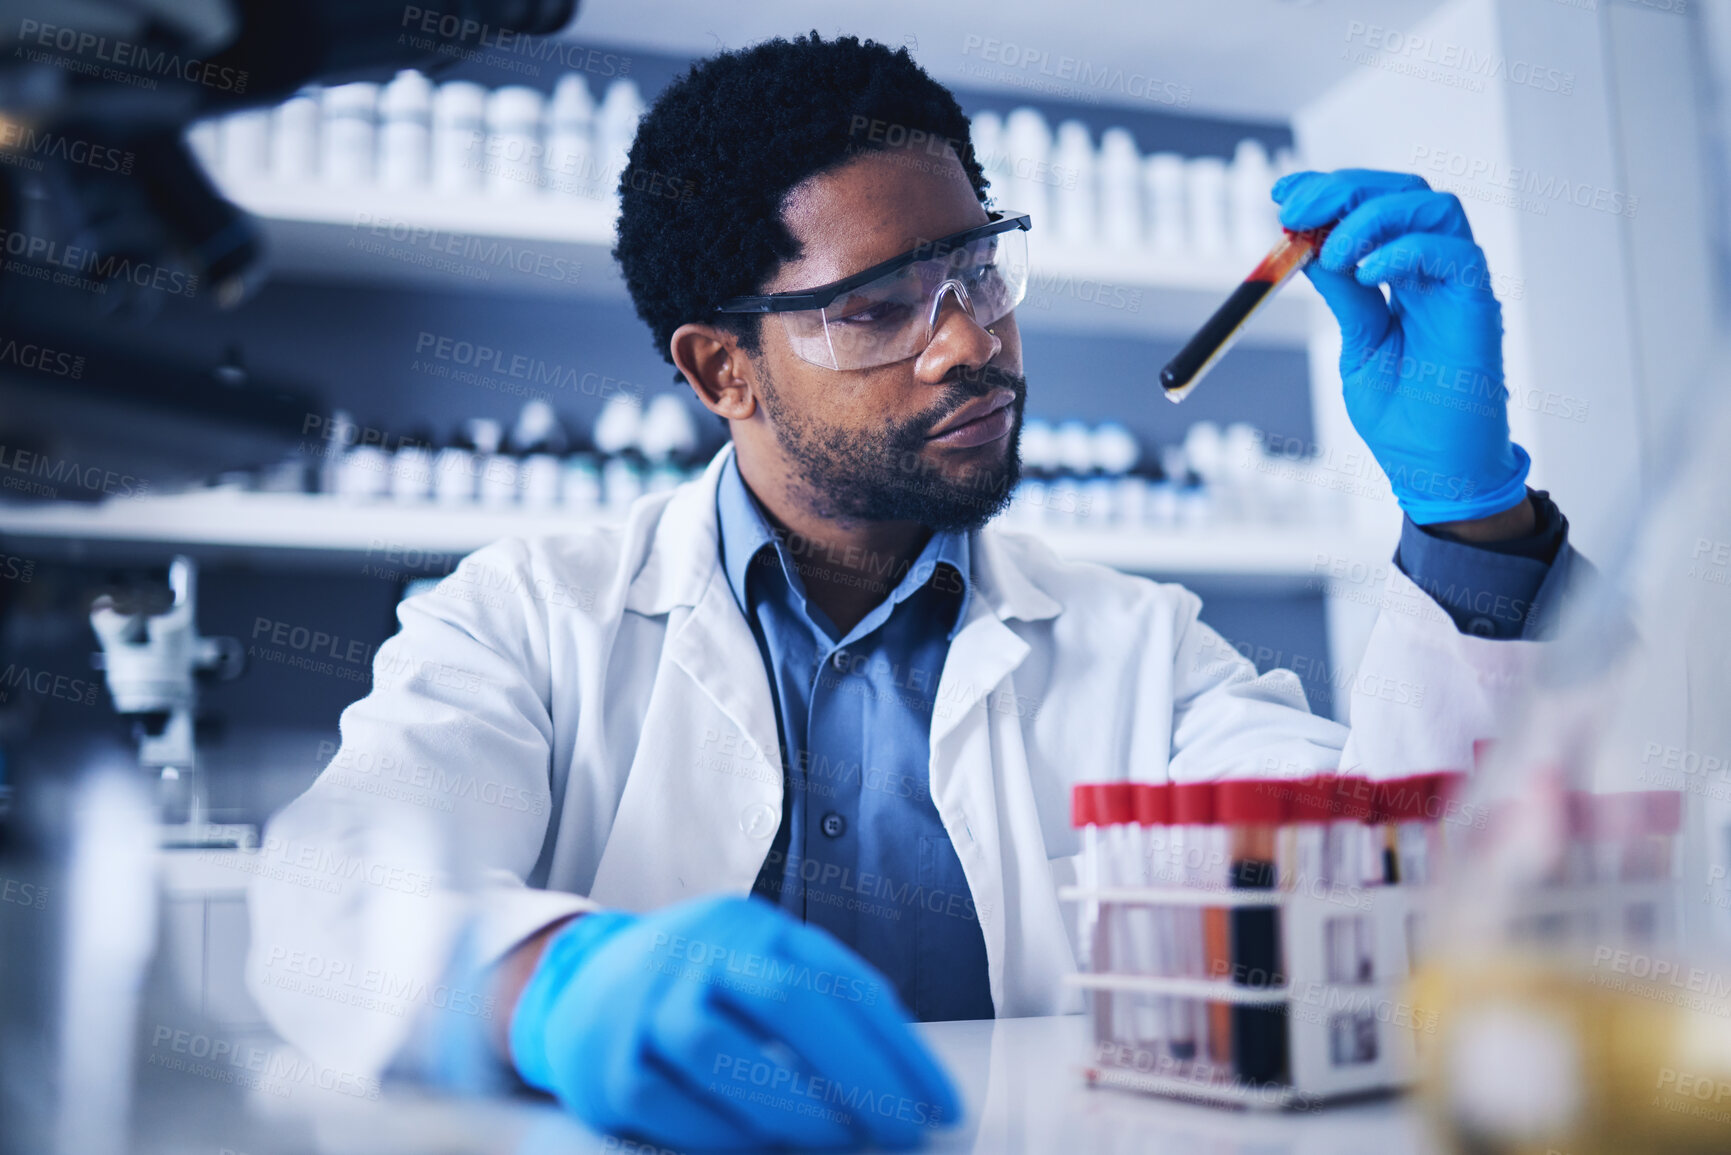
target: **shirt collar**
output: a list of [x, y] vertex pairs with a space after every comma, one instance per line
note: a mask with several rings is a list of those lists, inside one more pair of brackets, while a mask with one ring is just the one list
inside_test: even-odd
[[[728, 583], [741, 610], [749, 616], [752, 612], [747, 581], [753, 563], [765, 547], [773, 549], [796, 600], [804, 609], [805, 591], [786, 543], [777, 536], [739, 473], [735, 455], [729, 454], [717, 487], [717, 508], [721, 551]], [[969, 534], [956, 531], [935, 532], [884, 603], [874, 609], [851, 633], [861, 634], [875, 628], [896, 606], [929, 582], [939, 565], [949, 565], [959, 577], [960, 596], [948, 635], [952, 640], [965, 618], [971, 590]]]

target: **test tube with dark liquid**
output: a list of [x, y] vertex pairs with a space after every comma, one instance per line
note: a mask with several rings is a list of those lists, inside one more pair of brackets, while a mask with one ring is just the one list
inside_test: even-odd
[[1280, 240], [1160, 373], [1160, 382], [1168, 401], [1181, 402], [1235, 343], [1249, 319], [1295, 273], [1315, 257], [1333, 226], [1312, 230], [1284, 230]]

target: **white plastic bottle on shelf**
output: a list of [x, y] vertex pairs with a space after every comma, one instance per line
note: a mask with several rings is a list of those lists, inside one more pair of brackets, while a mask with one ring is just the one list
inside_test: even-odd
[[377, 442], [363, 442], [360, 431], [348, 413], [339, 410], [332, 423], [337, 435], [331, 446], [336, 455], [333, 460], [335, 466], [333, 491], [340, 497], [350, 500], [368, 500], [388, 495], [390, 488], [391, 457]]
[[596, 115], [596, 143], [602, 159], [601, 171], [598, 175], [598, 197], [604, 200], [616, 198], [619, 180], [627, 161], [629, 149], [634, 139], [639, 121], [646, 107], [635, 83], [628, 79], [616, 79], [609, 86]]
[[433, 98], [431, 152], [433, 186], [440, 192], [459, 195], [474, 193], [481, 189], [486, 90], [477, 84], [465, 81], [450, 81], [438, 86]]
[[1035, 224], [1034, 236], [1048, 235], [1040, 232], [1045, 222], [1053, 219], [1050, 210], [1049, 181], [1052, 146], [1051, 134], [1045, 118], [1035, 109], [1021, 107], [1012, 111], [1004, 123], [1005, 163], [1009, 170], [1009, 192], [1005, 202], [1007, 207], [1030, 214]]
[[240, 110], [221, 119], [220, 124], [221, 173], [226, 182], [257, 182], [267, 178], [270, 164], [271, 111], [266, 108]]
[[1190, 474], [1190, 468], [1182, 445], [1161, 446], [1159, 457], [1163, 478], [1149, 486], [1147, 512], [1149, 522], [1159, 528], [1170, 529], [1177, 525], [1179, 518], [1180, 492], [1187, 484]]
[[1279, 229], [1276, 206], [1269, 195], [1273, 182], [1272, 167], [1266, 150], [1259, 140], [1247, 138], [1238, 143], [1230, 168], [1231, 224], [1233, 248], [1240, 257], [1254, 260], [1264, 254], [1273, 244]]
[[384, 88], [380, 97], [379, 162], [378, 183], [390, 189], [424, 188], [431, 182], [431, 125], [433, 90], [432, 82], [419, 71], [401, 70]]
[[645, 492], [645, 474], [638, 461], [628, 454], [607, 458], [602, 468], [602, 477], [605, 509], [613, 516], [623, 515], [628, 506]]
[[322, 125], [320, 175], [324, 183], [340, 186], [366, 185], [373, 182], [376, 151], [376, 125], [380, 85], [368, 82], [355, 82], [325, 89], [322, 96]]
[[1083, 475], [1093, 471], [1096, 465], [1094, 440], [1088, 426], [1080, 420], [1071, 419], [1062, 422], [1056, 427], [1054, 445], [1058, 467], [1063, 471], [1077, 475]]
[[643, 418], [643, 406], [640, 398], [633, 394], [616, 393], [605, 402], [592, 430], [592, 440], [598, 452], [610, 456], [639, 447]]
[[1133, 433], [1120, 422], [1106, 422], [1095, 428], [1091, 433], [1093, 459], [1101, 470], [1114, 475], [1127, 473], [1135, 467], [1141, 456], [1140, 447]]
[[194, 157], [207, 173], [217, 173], [223, 171], [223, 136], [220, 122], [213, 118], [194, 123], [185, 130], [185, 140]]
[[663, 463], [680, 454], [687, 454], [695, 449], [698, 441], [698, 432], [690, 411], [679, 392], [657, 394], [649, 403], [643, 416], [637, 441], [644, 455], [653, 463]]
[[1056, 468], [1057, 460], [1054, 430], [1049, 423], [1039, 418], [1024, 419], [1020, 440], [1020, 450], [1024, 475], [1018, 486], [1006, 520], [1010, 524], [1027, 526], [1036, 525], [1043, 519], [1048, 490], [1045, 476]]
[[560, 499], [563, 469], [559, 458], [553, 454], [537, 452], [524, 457], [520, 464], [520, 481], [521, 501], [526, 507], [543, 510], [555, 507]]
[[[977, 114], [971, 121], [970, 135], [976, 158], [981, 165], [997, 205], [1002, 209], [1018, 212], [1032, 212], [1026, 206], [1016, 201], [1017, 191], [1013, 184], [1013, 166], [1009, 160], [1006, 128], [1003, 119], [996, 113], [988, 111]], [[1047, 222], [1036, 219], [1036, 227], [1043, 227]]]
[[549, 195], [569, 199], [595, 197], [596, 164], [593, 135], [594, 103], [585, 80], [580, 73], [567, 73], [556, 83], [549, 106], [545, 161], [546, 187]]
[[566, 509], [579, 514], [591, 515], [600, 508], [602, 501], [602, 482], [599, 468], [593, 454], [579, 453], [567, 457], [564, 462], [561, 490], [561, 503]]
[[1143, 479], [1131, 473], [1140, 458], [1140, 448], [1133, 433], [1120, 422], [1106, 422], [1092, 431], [1094, 460], [1104, 475], [1098, 482], [1099, 499], [1090, 501], [1095, 510], [1095, 524], [1108, 519], [1132, 526], [1141, 524], [1144, 518], [1146, 502], [1146, 485]]
[[1060, 476], [1050, 485], [1047, 520], [1066, 525], [1076, 525], [1090, 520], [1091, 508], [1085, 480], [1095, 469], [1094, 446], [1088, 427], [1081, 421], [1072, 419], [1060, 423], [1055, 430], [1055, 447]]
[[1245, 422], [1234, 422], [1225, 429], [1222, 439], [1222, 476], [1224, 490], [1229, 494], [1229, 502], [1243, 520], [1255, 522], [1269, 521], [1275, 514], [1266, 495], [1267, 489], [1261, 469], [1263, 437], [1256, 428]]
[[1230, 245], [1227, 224], [1227, 166], [1223, 160], [1213, 157], [1197, 157], [1187, 162], [1185, 168], [1189, 234], [1192, 250], [1198, 259], [1205, 261], [1221, 261], [1228, 256]]
[[1144, 234], [1141, 180], [1141, 161], [1133, 135], [1126, 129], [1114, 126], [1102, 135], [1097, 185], [1100, 207], [1100, 235], [1113, 250], [1127, 255], [1142, 247]]
[[539, 92], [525, 86], [507, 86], [494, 90], [489, 97], [486, 109], [487, 137], [481, 162], [487, 193], [508, 200], [536, 195], [542, 167], [541, 125], [543, 100]]
[[1085, 124], [1074, 119], [1061, 122], [1057, 131], [1050, 176], [1056, 233], [1066, 246], [1075, 248], [1092, 246], [1100, 235], [1095, 189], [1095, 158], [1092, 138]]
[[483, 505], [498, 506], [515, 503], [518, 496], [519, 464], [517, 458], [502, 451], [503, 433], [500, 423], [492, 419], [478, 418], [468, 422], [469, 433], [476, 447], [477, 497]]
[[545, 509], [558, 505], [562, 481], [562, 467], [558, 455], [566, 448], [567, 438], [555, 411], [548, 401], [538, 398], [525, 402], [509, 438], [509, 446], [520, 455], [518, 485], [522, 503], [530, 508]]
[[1190, 250], [1186, 179], [1186, 162], [1180, 154], [1169, 152], [1151, 154], [1143, 163], [1143, 178], [1146, 196], [1149, 242], [1156, 253], [1162, 256], [1173, 257], [1185, 254]]
[[319, 90], [316, 86], [301, 91], [276, 107], [271, 114], [270, 153], [270, 175], [273, 181], [284, 183], [306, 183], [317, 179], [321, 114], [318, 96]]
[[[983, 111], [971, 117], [969, 136], [975, 159], [982, 167], [995, 195], [1001, 200], [1008, 192], [1007, 170], [1003, 163], [1003, 120], [996, 112]], [[1016, 206], [1006, 205], [1006, 207], [1022, 211]]]
[[432, 483], [432, 495], [436, 502], [447, 505], [467, 505], [475, 499], [477, 456], [469, 438], [465, 435], [457, 443], [441, 448], [434, 457], [434, 469]]
[[349, 447], [359, 440], [359, 429], [351, 412], [344, 409], [337, 409], [332, 412], [326, 424], [328, 435], [318, 450], [323, 459], [317, 463], [317, 488], [320, 493], [334, 495], [339, 493], [343, 459]]
[[417, 502], [425, 500], [432, 495], [434, 472], [434, 455], [427, 441], [417, 439], [403, 442], [392, 456], [390, 471], [390, 497], [399, 502]]
[[1210, 495], [1218, 493], [1226, 472], [1226, 440], [1220, 436], [1220, 427], [1210, 421], [1196, 421], [1184, 434], [1184, 459], [1193, 473], [1200, 478], [1203, 491]]

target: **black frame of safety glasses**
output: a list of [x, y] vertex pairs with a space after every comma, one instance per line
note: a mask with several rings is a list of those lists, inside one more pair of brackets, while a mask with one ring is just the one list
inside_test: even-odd
[[1031, 230], [1031, 218], [1027, 213], [991, 212], [988, 223], [924, 243], [912, 250], [830, 284], [809, 289], [762, 295], [745, 295], [731, 298], [716, 307], [714, 312], [754, 314], [788, 312], [824, 309], [842, 294], [905, 266], [948, 253], [980, 238], [1014, 230]]

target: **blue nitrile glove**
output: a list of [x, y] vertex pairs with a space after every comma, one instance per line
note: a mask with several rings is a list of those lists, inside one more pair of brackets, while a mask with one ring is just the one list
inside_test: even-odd
[[553, 937], [519, 999], [510, 1028], [511, 1059], [526, 1082], [548, 1091], [591, 1127], [682, 1148], [885, 1145], [912, 1146], [932, 1127], [956, 1121], [960, 1103], [948, 1077], [906, 1023], [907, 1016], [888, 980], [823, 931], [799, 923], [765, 901], [727, 897], [698, 899], [642, 916], [607, 911], [583, 916]]
[[[1342, 333], [1341, 373], [1348, 416], [1387, 475], [1401, 507], [1416, 524], [1479, 518], [1507, 510], [1523, 500], [1530, 459], [1510, 438], [1503, 371], [1501, 309], [1490, 288], [1488, 267], [1456, 196], [1431, 190], [1419, 176], [1368, 170], [1343, 170], [1331, 173], [1301, 172], [1284, 177], [1272, 187], [1284, 227], [1303, 231], [1339, 222], [1305, 271], [1338, 320]], [[1388, 284], [1388, 300], [1376, 286]]]

